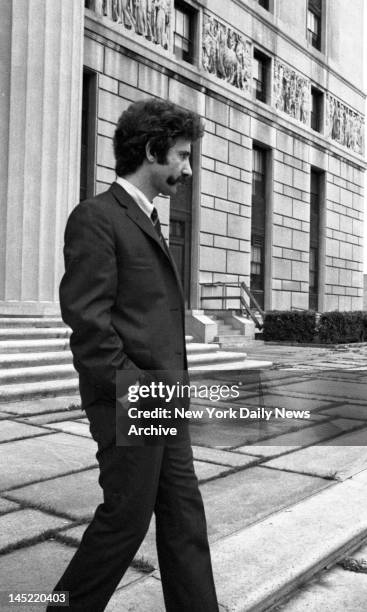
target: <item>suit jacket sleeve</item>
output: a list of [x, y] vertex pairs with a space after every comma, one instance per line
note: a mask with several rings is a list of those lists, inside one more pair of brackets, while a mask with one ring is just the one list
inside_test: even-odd
[[101, 204], [84, 202], [75, 208], [70, 216], [66, 227], [64, 252], [65, 264], [65, 273], [60, 286], [60, 302], [63, 319], [73, 330], [70, 343], [74, 358], [74, 364], [79, 373], [85, 375], [94, 386], [101, 389], [109, 396], [115, 397], [115, 378], [117, 369], [128, 369], [139, 378], [140, 371], [131, 361], [124, 352], [123, 340], [117, 335], [111, 321], [111, 310], [115, 302], [117, 287], [117, 265], [113, 227]]

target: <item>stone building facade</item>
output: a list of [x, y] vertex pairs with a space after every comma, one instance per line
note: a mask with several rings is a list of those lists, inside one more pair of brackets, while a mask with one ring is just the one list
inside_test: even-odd
[[161, 197], [157, 206], [185, 287], [187, 309], [194, 314], [203, 309], [237, 308], [238, 284], [244, 280], [264, 309], [312, 308], [320, 311], [361, 309], [363, 301], [363, 197], [364, 163], [363, 22], [363, 0], [296, 0], [58, 0], [1, 0], [1, 50], [4, 60], [0, 80], [5, 103], [0, 120], [2, 158], [10, 161], [1, 165], [0, 314], [52, 314], [58, 312], [57, 286], [62, 272], [62, 235], [67, 215], [80, 198], [104, 190], [115, 177], [112, 140], [116, 120], [131, 101], [150, 96], [165, 97], [204, 116], [207, 133], [192, 149], [193, 182], [172, 201]]

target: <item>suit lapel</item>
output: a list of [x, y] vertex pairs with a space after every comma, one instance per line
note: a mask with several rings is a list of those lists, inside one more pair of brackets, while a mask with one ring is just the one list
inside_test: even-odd
[[134, 222], [152, 239], [153, 239], [162, 251], [169, 261], [174, 272], [181, 295], [182, 300], [184, 303], [184, 297], [182, 285], [177, 269], [176, 265], [169, 250], [166, 242], [162, 243], [152, 223], [146, 214], [141, 209], [135, 201], [118, 183], [114, 182], [111, 186], [110, 189], [119, 204], [126, 208], [126, 212], [130, 219]]

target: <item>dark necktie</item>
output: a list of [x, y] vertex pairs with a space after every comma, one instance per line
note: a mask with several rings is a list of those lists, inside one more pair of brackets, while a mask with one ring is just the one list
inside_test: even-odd
[[152, 213], [151, 214], [151, 219], [154, 227], [157, 233], [161, 243], [163, 247], [167, 254], [168, 254], [168, 247], [161, 231], [161, 226], [157, 210], [154, 206]]
[[154, 227], [161, 241], [162, 241], [163, 237], [161, 231], [161, 226], [160, 221], [158, 215], [157, 209], [154, 207], [152, 212], [151, 215], [151, 219]]

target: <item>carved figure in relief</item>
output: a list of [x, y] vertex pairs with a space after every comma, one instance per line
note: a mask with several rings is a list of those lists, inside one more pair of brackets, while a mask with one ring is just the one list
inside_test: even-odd
[[275, 62], [274, 79], [274, 97], [275, 107], [283, 112], [284, 108], [283, 85], [283, 66], [277, 62]]
[[202, 42], [202, 66], [207, 72], [211, 73], [242, 90], [249, 90], [251, 75], [251, 66], [250, 45], [246, 42], [245, 37], [217, 21], [211, 16], [205, 14], [204, 18]]
[[332, 136], [333, 117], [334, 111], [334, 100], [331, 96], [327, 95], [326, 100], [326, 134], [325, 132], [326, 137], [331, 138]]
[[135, 24], [134, 23], [131, 4], [131, 0], [121, 0], [121, 9], [123, 20], [124, 26], [129, 29], [133, 28]]
[[148, 40], [153, 40], [154, 36], [153, 29], [152, 15], [154, 18], [153, 0], [146, 0], [146, 33], [145, 35]]
[[218, 43], [217, 47], [218, 51], [217, 56], [217, 75], [233, 85], [237, 70], [237, 58], [234, 49], [233, 33], [225, 26], [220, 26], [219, 30]]
[[289, 68], [276, 61], [274, 65], [274, 104], [276, 108], [288, 114], [294, 118], [304, 123], [309, 122], [309, 105], [310, 85], [308, 81]]
[[350, 148], [352, 143], [352, 123], [353, 119], [352, 117], [352, 113], [346, 109], [344, 109], [345, 129], [344, 127], [345, 141], [345, 147], [346, 145], [349, 149]]
[[203, 41], [202, 45], [203, 49], [203, 54], [202, 58], [203, 68], [210, 73], [217, 74], [217, 43], [218, 29], [214, 19], [212, 16], [206, 18], [204, 25], [203, 32]]
[[93, 0], [91, 3], [91, 7], [90, 5], [91, 10], [93, 10], [99, 15], [103, 15], [104, 13], [103, 9], [104, 7], [104, 1], [102, 0]]
[[103, 15], [111, 19], [112, 19], [112, 0], [103, 0]]
[[144, 0], [135, 0], [135, 17], [136, 21], [135, 28], [138, 35], [144, 35], [146, 30], [146, 9]]
[[362, 155], [364, 151], [364, 122], [361, 115], [349, 108], [329, 94], [326, 95], [326, 125], [325, 136], [334, 140], [340, 144]]
[[167, 5], [166, 0], [156, 0], [156, 37], [155, 42], [165, 48], [167, 48], [168, 44], [167, 34], [166, 29], [166, 23]]
[[236, 83], [237, 87], [244, 90], [248, 90], [251, 77], [251, 61], [248, 46], [243, 36], [239, 34], [235, 50], [237, 61], [236, 79]]
[[301, 88], [300, 103], [300, 120], [304, 123], [308, 123], [309, 119], [309, 106], [310, 92], [309, 87], [307, 81], [303, 80], [303, 83]]

